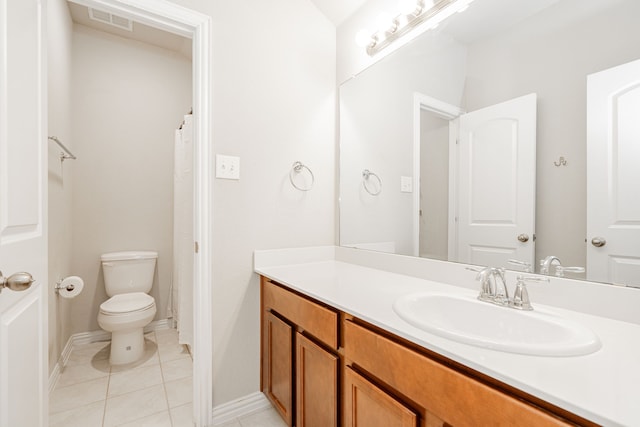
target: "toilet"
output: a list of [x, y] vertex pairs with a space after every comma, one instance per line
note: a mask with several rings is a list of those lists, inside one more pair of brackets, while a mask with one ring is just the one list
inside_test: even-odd
[[127, 251], [102, 254], [101, 258], [106, 292], [110, 298], [101, 304], [97, 320], [102, 329], [112, 333], [110, 363], [114, 365], [119, 365], [132, 363], [140, 359], [144, 353], [144, 341], [143, 328], [153, 320], [156, 312], [156, 307], [154, 298], [148, 294], [152, 287], [156, 262], [158, 255], [155, 251]]

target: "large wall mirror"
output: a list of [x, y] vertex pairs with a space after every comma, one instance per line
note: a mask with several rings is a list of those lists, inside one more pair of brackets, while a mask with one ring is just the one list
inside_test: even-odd
[[568, 277], [640, 287], [640, 24], [640, 0], [475, 0], [465, 12], [453, 15], [435, 29], [426, 32], [340, 86], [340, 245], [474, 264], [521, 268], [507, 263], [511, 258], [529, 264], [539, 273], [542, 260], [547, 259], [551, 275], [563, 271], [555, 266], [579, 267], [562, 272]]

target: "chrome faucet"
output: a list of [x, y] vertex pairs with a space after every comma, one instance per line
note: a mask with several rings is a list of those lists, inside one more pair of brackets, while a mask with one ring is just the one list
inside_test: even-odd
[[495, 282], [495, 293], [493, 303], [500, 305], [508, 305], [510, 300], [505, 277], [505, 268], [493, 268], [492, 270]]
[[478, 272], [476, 278], [481, 284], [481, 290], [478, 299], [482, 301], [489, 302], [499, 305], [509, 305], [509, 297], [505, 277], [505, 268], [484, 267], [480, 270], [469, 268], [466, 269]]
[[553, 265], [561, 266], [561, 263], [558, 257], [550, 255], [545, 258], [545, 259], [540, 261], [540, 274], [547, 275], [551, 274], [550, 273], [550, 267]]
[[479, 270], [467, 267], [468, 270], [477, 272], [476, 280], [480, 281], [481, 285], [481, 289], [477, 299], [499, 305], [521, 310], [534, 310], [531, 305], [526, 287], [525, 281], [545, 282], [549, 282], [549, 278], [524, 276], [518, 275], [517, 282], [514, 298], [510, 300], [505, 277], [505, 269], [501, 268], [485, 267]]
[[560, 260], [555, 256], [547, 256], [545, 259], [540, 261], [540, 274], [547, 275], [551, 274], [550, 270], [551, 266], [555, 266], [555, 275], [558, 277], [564, 277], [565, 272], [578, 273], [585, 273], [585, 267], [566, 267], [562, 266]]

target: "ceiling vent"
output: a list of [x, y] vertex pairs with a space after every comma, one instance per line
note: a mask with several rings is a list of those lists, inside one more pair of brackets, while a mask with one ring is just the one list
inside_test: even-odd
[[133, 31], [133, 22], [127, 19], [110, 13], [95, 9], [89, 7], [89, 15], [90, 19], [125, 30], [129, 31]]

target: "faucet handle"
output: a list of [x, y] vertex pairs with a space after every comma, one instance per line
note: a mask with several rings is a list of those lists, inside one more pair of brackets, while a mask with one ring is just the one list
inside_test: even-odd
[[544, 282], [549, 283], [550, 279], [547, 277], [532, 276], [528, 276], [518, 275], [517, 278], [518, 281], [527, 282]]
[[[492, 285], [491, 278], [494, 270], [490, 267], [480, 267], [476, 268], [472, 267], [466, 267], [467, 270], [473, 271], [478, 273], [476, 276], [476, 280], [480, 281], [481, 287], [480, 293], [477, 298], [482, 301], [488, 301], [492, 302], [495, 294], [494, 289]], [[495, 284], [495, 278], [494, 281]]]
[[524, 272], [527, 273], [533, 273], [532, 266], [532, 264], [528, 262], [514, 259], [510, 259], [506, 261], [510, 264], [521, 266], [524, 268]]
[[586, 268], [582, 267], [570, 267], [556, 266], [556, 268], [555, 273], [557, 277], [564, 277], [564, 273], [566, 272], [577, 273], [584, 273]]
[[528, 293], [526, 285], [526, 281], [535, 282], [549, 282], [549, 279], [545, 277], [540, 277], [526, 276], [518, 275], [516, 287], [513, 298], [510, 302], [510, 307], [521, 310], [529, 311], [533, 310]]

